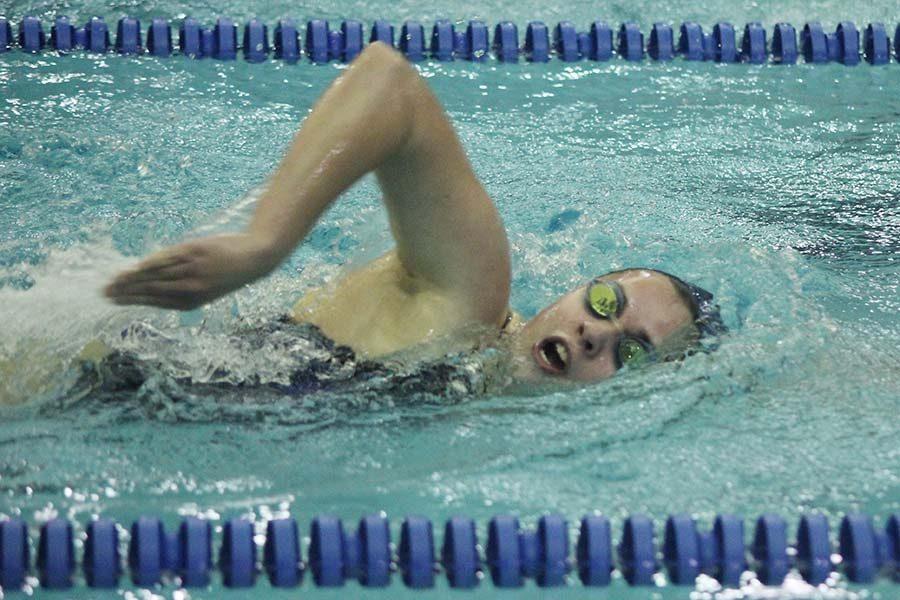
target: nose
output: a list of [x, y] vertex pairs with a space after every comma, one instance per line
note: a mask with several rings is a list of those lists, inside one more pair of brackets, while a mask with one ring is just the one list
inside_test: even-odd
[[602, 352], [606, 346], [610, 344], [616, 333], [616, 326], [612, 321], [606, 320], [596, 320], [590, 322], [586, 321], [582, 321], [577, 328], [577, 340], [584, 354], [588, 358], [594, 358]]

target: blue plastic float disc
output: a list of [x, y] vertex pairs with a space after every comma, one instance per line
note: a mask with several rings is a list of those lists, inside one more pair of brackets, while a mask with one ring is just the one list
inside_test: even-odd
[[741, 47], [741, 53], [742, 59], [752, 64], [762, 64], [766, 62], [767, 55], [766, 44], [766, 29], [758, 22], [746, 23], [744, 30]]
[[355, 578], [356, 574], [355, 555], [352, 569], [346, 564], [344, 546], [345, 535], [341, 519], [330, 516], [318, 516], [313, 519], [311, 524], [309, 554], [309, 567], [317, 586], [326, 587], [343, 586], [345, 576]]
[[488, 29], [484, 22], [477, 20], [471, 20], [468, 24], [466, 31], [466, 43], [467, 49], [466, 58], [471, 61], [480, 62], [487, 60], [488, 56], [489, 46]]
[[885, 535], [887, 544], [885, 557], [882, 557], [884, 568], [894, 577], [895, 581], [900, 581], [900, 513], [896, 513], [888, 519], [885, 529]]
[[611, 28], [606, 22], [600, 21], [596, 21], [591, 24], [589, 35], [589, 43], [588, 58], [597, 61], [605, 61], [611, 59], [613, 52], [613, 33]]
[[521, 564], [519, 538], [519, 523], [517, 518], [510, 516], [496, 516], [491, 519], [488, 526], [488, 540], [486, 552], [488, 566], [494, 585], [503, 588], [518, 587], [523, 584], [521, 569]]
[[678, 46], [678, 52], [684, 56], [685, 60], [694, 61], [700, 61], [704, 60], [704, 35], [701, 26], [694, 22], [685, 22], [681, 25]]
[[223, 582], [226, 587], [239, 588], [251, 587], [255, 584], [256, 574], [256, 546], [254, 540], [253, 526], [249, 521], [242, 519], [233, 519], [226, 522], [223, 529], [223, 538], [219, 558], [219, 565], [223, 578]]
[[480, 565], [477, 550], [477, 540], [474, 520], [467, 517], [453, 517], [446, 521], [442, 549], [442, 563], [446, 572], [450, 586], [454, 588], [468, 589], [476, 587], [478, 583], [477, 572]]
[[65, 16], [58, 16], [55, 20], [51, 28], [51, 46], [58, 51], [63, 52], [69, 51], [73, 49], [75, 45], [74, 34], [74, 27]]
[[408, 60], [415, 62], [423, 60], [425, 47], [424, 36], [424, 29], [422, 25], [415, 21], [405, 21], [401, 28], [399, 43], [399, 48]]
[[112, 588], [117, 587], [120, 571], [119, 541], [117, 527], [113, 521], [106, 519], [102, 519], [90, 522], [86, 529], [86, 535], [83, 558], [83, 569], [88, 586], [96, 588]]
[[390, 536], [388, 520], [382, 515], [377, 514], [363, 517], [360, 521], [357, 533], [360, 551], [360, 563], [359, 580], [361, 584], [367, 587], [384, 587], [390, 583], [390, 565], [391, 561], [390, 546]]
[[36, 564], [42, 586], [51, 589], [66, 589], [72, 586], [72, 576], [75, 565], [72, 525], [67, 520], [57, 518], [49, 521], [42, 526], [41, 530]]
[[671, 60], [674, 56], [674, 40], [672, 28], [669, 24], [659, 22], [653, 24], [650, 35], [648, 45], [648, 53], [653, 60]]
[[734, 587], [739, 585], [741, 574], [746, 568], [744, 541], [743, 520], [735, 515], [718, 515], [714, 523], [713, 534], [716, 546], [717, 563], [717, 578], [723, 586]]
[[32, 16], [26, 16], [21, 20], [19, 31], [19, 44], [22, 49], [28, 52], [38, 53], [45, 47], [45, 35], [40, 20]]
[[115, 46], [117, 53], [127, 55], [138, 54], [142, 52], [140, 23], [137, 19], [129, 17], [122, 17], [117, 24], [117, 32]]
[[710, 61], [715, 60], [716, 56], [716, 47], [715, 42], [712, 35], [704, 33], [703, 36], [703, 60]]
[[533, 21], [528, 24], [526, 31], [525, 44], [525, 50], [526, 59], [530, 62], [547, 62], [549, 59], [549, 36], [547, 27], [543, 22], [537, 21]]
[[110, 44], [108, 27], [101, 17], [92, 17], [84, 27], [86, 39], [85, 42], [85, 48], [91, 52], [98, 53], [104, 53], [108, 51]]
[[185, 18], [179, 27], [179, 47], [182, 54], [194, 58], [203, 58], [202, 30], [199, 23], [196, 19], [190, 18]]
[[[297, 586], [302, 580], [301, 559], [297, 524], [293, 517], [268, 521], [266, 531], [266, 539], [264, 547], [264, 566], [272, 586], [281, 588]], [[321, 554], [321, 542], [313, 536], [313, 540], [318, 546]], [[338, 563], [340, 562], [340, 546], [338, 542]], [[312, 544], [309, 552], [312, 553]], [[338, 570], [342, 567], [338, 564]]]
[[625, 520], [623, 536], [619, 546], [619, 557], [621, 569], [626, 580], [631, 585], [652, 585], [656, 566], [652, 521], [644, 515], [632, 515]]
[[[25, 576], [28, 570], [29, 560], [28, 534], [26, 524], [18, 519], [11, 519], [0, 522], [0, 588], [8, 590], [18, 589], [24, 584]], [[2, 23], [0, 23], [0, 29], [2, 29]]]
[[848, 66], [856, 66], [860, 61], [860, 43], [858, 30], [853, 22], [845, 21], [838, 24], [835, 34], [837, 41], [838, 56], [837, 60]]
[[73, 33], [74, 47], [84, 49], [86, 49], [88, 45], [88, 35], [85, 27], [79, 27], [74, 29]]
[[890, 60], [890, 45], [886, 30], [882, 23], [870, 23], [866, 28], [864, 38], [864, 53], [867, 61], [873, 65], [880, 65], [887, 64]]
[[582, 518], [576, 552], [579, 576], [584, 586], [604, 586], [609, 585], [613, 566], [611, 546], [611, 528], [607, 518], [599, 515], [587, 515]]
[[341, 24], [342, 44], [343, 44], [342, 51], [341, 60], [347, 63], [351, 62], [362, 52], [363, 46], [363, 26], [361, 22], [353, 20], [346, 20]]
[[827, 52], [829, 61], [839, 61], [841, 57], [841, 50], [836, 32], [825, 35]]
[[524, 577], [533, 578], [537, 575], [538, 568], [539, 554], [537, 532], [530, 530], [520, 530], [519, 535], [519, 550], [521, 561], [521, 572]]
[[585, 57], [588, 56], [590, 49], [590, 37], [588, 33], [584, 32], [577, 33], [578, 47], [578, 51], [581, 57]]
[[384, 43], [392, 47], [394, 46], [394, 29], [392, 24], [385, 20], [376, 20], [373, 24], [371, 31], [369, 42], [371, 43], [379, 41]]
[[554, 33], [554, 49], [559, 59], [565, 62], [573, 62], [579, 60], [581, 57], [578, 50], [578, 38], [574, 24], [568, 21], [562, 21], [555, 26]]
[[713, 30], [714, 54], [714, 58], [716, 62], [725, 63], [731, 63], [738, 61], [738, 55], [736, 43], [736, 37], [734, 28], [730, 23], [724, 22], [715, 23]]
[[328, 62], [329, 58], [329, 26], [327, 21], [320, 19], [314, 19], [307, 22], [306, 30], [305, 47], [306, 53], [311, 62], [319, 64]]
[[492, 48], [498, 60], [502, 62], [518, 62], [518, 32], [517, 27], [513, 22], [506, 21], [497, 24], [495, 28]]
[[165, 540], [163, 525], [158, 519], [149, 517], [141, 517], [132, 524], [128, 558], [132, 582], [136, 585], [142, 587], [151, 587], [160, 582], [161, 577], [164, 566]]
[[786, 23], [777, 23], [774, 28], [772, 44], [772, 54], [774, 62], [781, 64], [792, 64], [796, 63], [798, 53], [797, 48], [796, 33], [794, 27]]
[[362, 554], [358, 532], [354, 531], [353, 532], [347, 531], [344, 536], [343, 543], [344, 578], [348, 580], [353, 579], [358, 579], [361, 575], [361, 554]]
[[180, 566], [182, 558], [182, 549], [180, 543], [179, 531], [174, 532], [164, 532], [163, 545], [164, 543], [163, 562], [162, 560], [163, 569], [172, 573], [176, 573]]
[[329, 60], [337, 60], [343, 62], [343, 58], [345, 53], [344, 32], [343, 23], [340, 29], [329, 29], [328, 34], [328, 54]]
[[212, 56], [217, 59], [222, 60], [235, 60], [237, 53], [237, 27], [229, 18], [219, 17], [216, 22], [213, 29], [213, 41]]
[[11, 25], [7, 19], [0, 17], [0, 53], [7, 51], [11, 44], [13, 37]]
[[539, 554], [536, 581], [540, 587], [553, 587], [565, 584], [565, 577], [568, 571], [568, 556], [569, 550], [568, 529], [566, 521], [561, 515], [545, 515], [540, 518], [537, 531]]
[[434, 565], [435, 559], [433, 537], [433, 529], [431, 521], [422, 517], [411, 516], [405, 519], [401, 527], [400, 542], [398, 554], [400, 568], [404, 583], [407, 587], [419, 589], [434, 587]]
[[756, 524], [752, 552], [757, 564], [756, 573], [763, 584], [776, 586], [781, 585], [789, 569], [789, 561], [787, 553], [787, 525], [783, 518], [774, 514], [767, 514], [759, 517]]
[[688, 515], [681, 514], [669, 516], [666, 522], [663, 551], [664, 563], [668, 571], [670, 580], [677, 585], [693, 585], [700, 572], [700, 552], [696, 526], [693, 518]]
[[340, 30], [329, 30], [328, 45], [329, 59], [341, 60], [343, 45], [343, 36]]
[[262, 62], [267, 59], [270, 48], [268, 38], [268, 30], [266, 25], [260, 20], [255, 18], [245, 24], [243, 36], [243, 50], [245, 58], [248, 62]]
[[289, 63], [295, 63], [299, 58], [300, 53], [299, 38], [295, 21], [291, 19], [283, 19], [279, 20], [274, 31], [274, 49], [275, 57]]
[[699, 554], [699, 568], [700, 572], [709, 576], [715, 577], [717, 571], [718, 559], [716, 541], [712, 531], [697, 531], [697, 539]]
[[433, 26], [430, 52], [433, 59], [441, 61], [453, 61], [453, 57], [455, 33], [453, 24], [448, 19], [438, 19]]
[[805, 24], [801, 34], [801, 47], [804, 58], [807, 63], [825, 63], [829, 61], [828, 52], [827, 39], [821, 24], [817, 22], [810, 22]]
[[203, 28], [201, 31], [201, 57], [213, 57], [215, 50], [215, 36], [212, 28]]
[[894, 35], [894, 53], [897, 61], [900, 62], [900, 24], [898, 24], [895, 30]]
[[181, 523], [178, 534], [180, 554], [180, 559], [177, 571], [184, 587], [202, 587], [208, 585], [210, 581], [211, 557], [211, 528], [209, 522], [195, 517], [187, 517]]
[[644, 46], [643, 35], [639, 28], [638, 24], [632, 22], [628, 22], [622, 24], [619, 30], [617, 51], [620, 55], [627, 60], [632, 61], [639, 61], [643, 59], [644, 53]]
[[819, 585], [825, 581], [831, 570], [831, 545], [829, 539], [829, 529], [827, 520], [824, 515], [816, 513], [802, 516], [799, 523], [797, 537], [797, 563], [799, 571], [804, 580], [813, 585]]
[[468, 43], [466, 33], [465, 31], [454, 30], [454, 52], [455, 56], [468, 60]]
[[842, 566], [848, 578], [855, 583], [870, 583], [874, 581], [877, 575], [879, 567], [875, 534], [871, 519], [868, 515], [860, 514], [852, 514], [844, 517], [841, 523], [839, 536], [840, 552], [843, 560]]
[[153, 18], [147, 32], [147, 49], [150, 54], [161, 57], [169, 57], [172, 51], [172, 43], [171, 28], [167, 20], [160, 18]]

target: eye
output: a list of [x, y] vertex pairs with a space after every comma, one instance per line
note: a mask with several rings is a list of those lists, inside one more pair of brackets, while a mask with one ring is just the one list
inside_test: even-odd
[[637, 366], [648, 362], [650, 358], [650, 353], [644, 344], [638, 340], [633, 338], [625, 338], [620, 343], [617, 350], [619, 364], [623, 366]]

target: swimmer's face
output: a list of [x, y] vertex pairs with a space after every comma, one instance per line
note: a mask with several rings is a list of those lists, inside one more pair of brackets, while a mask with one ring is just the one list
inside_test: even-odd
[[682, 353], [697, 336], [690, 308], [667, 276], [653, 271], [631, 270], [603, 275], [599, 280], [617, 282], [626, 300], [617, 317], [607, 319], [596, 316], [585, 301], [587, 283], [571, 291], [530, 320], [519, 333], [515, 342], [516, 372], [519, 379], [530, 381], [566, 380], [584, 382], [594, 381], [610, 377], [622, 366], [623, 349], [623, 345], [639, 343], [657, 357], [663, 358]]

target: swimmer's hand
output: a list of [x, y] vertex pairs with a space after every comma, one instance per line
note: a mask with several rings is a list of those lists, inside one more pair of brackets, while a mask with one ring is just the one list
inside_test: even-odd
[[265, 275], [278, 265], [269, 246], [250, 233], [211, 236], [165, 248], [139, 263], [136, 267], [118, 274], [104, 289], [104, 294], [117, 305], [146, 305], [179, 310], [190, 310], [212, 301]]

